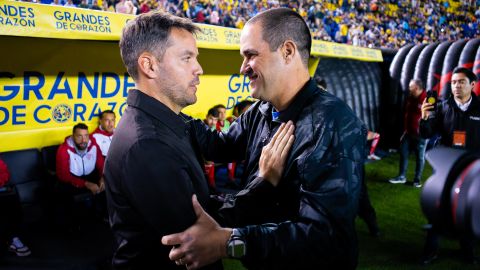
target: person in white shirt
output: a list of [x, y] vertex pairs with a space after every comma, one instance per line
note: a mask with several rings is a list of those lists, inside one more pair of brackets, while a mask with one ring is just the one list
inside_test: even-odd
[[116, 117], [115, 113], [111, 110], [104, 110], [99, 116], [99, 125], [95, 131], [92, 134], [101, 150], [103, 157], [106, 157], [114, 133], [115, 127], [115, 121]]

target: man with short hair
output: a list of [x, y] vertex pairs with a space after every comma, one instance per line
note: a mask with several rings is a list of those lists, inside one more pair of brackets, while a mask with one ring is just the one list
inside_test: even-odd
[[218, 120], [219, 114], [217, 109], [213, 108], [212, 108], [208, 110], [205, 120], [204, 119], [204, 123], [211, 129], [215, 131]]
[[419, 189], [422, 185], [421, 180], [425, 162], [425, 152], [428, 139], [422, 138], [419, 133], [419, 123], [421, 116], [421, 107], [426, 97], [426, 93], [421, 80], [414, 79], [409, 82], [409, 95], [408, 95], [405, 107], [404, 126], [404, 132], [400, 139], [400, 155], [399, 174], [395, 177], [389, 180], [390, 183], [395, 184], [403, 184], [407, 182], [406, 175], [408, 164], [409, 152], [411, 148], [414, 148], [416, 156], [416, 166], [415, 175], [413, 181], [413, 186]]
[[230, 126], [230, 122], [226, 120], [226, 108], [223, 104], [219, 104], [213, 107], [213, 108], [217, 110], [218, 114], [218, 120], [216, 123], [216, 128], [218, 131], [227, 132]]
[[[193, 193], [203, 207], [207, 207], [209, 199], [209, 191], [203, 169], [203, 162], [197, 150], [199, 146], [192, 143], [189, 126], [193, 120], [180, 112], [183, 108], [196, 102], [196, 94], [199, 77], [203, 71], [197, 59], [199, 53], [194, 36], [200, 29], [187, 19], [174, 16], [164, 12], [156, 11], [140, 15], [129, 21], [123, 30], [120, 42], [121, 57], [128, 72], [135, 82], [135, 89], [129, 90], [127, 101], [128, 105], [116, 129], [105, 165], [105, 177], [110, 223], [116, 242], [112, 263], [114, 269], [178, 269], [177, 265], [168, 258], [170, 248], [161, 244], [160, 240], [162, 236], [183, 230], [195, 223], [196, 217], [192, 203]], [[209, 268], [222, 268], [221, 261], [211, 259]], [[282, 167], [277, 165], [270, 168]]]
[[168, 259], [168, 249], [160, 244], [159, 238], [163, 235], [187, 228], [195, 222], [195, 215], [191, 203], [191, 194], [196, 194], [201, 204], [206, 206], [209, 194], [202, 167], [192, 146], [187, 128], [188, 117], [180, 112], [183, 108], [196, 102], [196, 94], [199, 76], [204, 72], [197, 60], [198, 52], [194, 35], [200, 29], [190, 21], [161, 11], [142, 14], [128, 22], [123, 30], [120, 42], [121, 57], [128, 72], [135, 82], [135, 89], [129, 90], [127, 100], [128, 105], [116, 129], [105, 165], [105, 178], [110, 222], [116, 242], [112, 263], [114, 269], [173, 269], [177, 266]]
[[111, 110], [106, 110], [101, 112], [99, 116], [99, 125], [92, 134], [92, 137], [94, 137], [101, 150], [103, 157], [106, 157], [112, 140], [115, 128], [115, 122], [116, 114]]
[[[429, 138], [436, 134], [441, 135], [440, 144], [444, 146], [474, 151], [480, 150], [480, 102], [473, 91], [478, 77], [469, 69], [462, 67], [458, 67], [453, 70], [451, 80], [451, 96], [437, 105], [433, 116], [434, 105], [425, 100], [422, 105], [421, 109], [422, 117], [420, 123], [420, 135], [425, 138]], [[428, 231], [422, 259], [422, 264], [428, 264], [432, 261], [437, 258], [438, 248], [438, 237], [439, 233], [438, 228], [442, 224], [433, 224], [432, 228]], [[479, 259], [475, 257], [473, 237], [467, 235], [460, 237], [461, 254], [468, 263], [477, 264]]]
[[440, 144], [448, 147], [452, 147], [469, 150], [480, 150], [480, 103], [477, 96], [473, 92], [477, 79], [476, 75], [469, 69], [462, 67], [458, 67], [453, 70], [451, 81], [451, 91], [452, 95], [444, 101], [439, 103], [435, 112], [435, 117], [429, 117], [431, 116], [434, 105], [424, 101], [421, 108], [422, 116], [420, 123], [420, 133], [424, 138], [428, 138], [437, 133], [441, 136]]
[[57, 177], [61, 182], [66, 183], [78, 189], [77, 193], [83, 190], [89, 190], [91, 193], [96, 194], [104, 190], [104, 186], [102, 177], [104, 164], [104, 159], [99, 148], [94, 139], [90, 139], [88, 131], [88, 126], [83, 123], [78, 123], [73, 127], [72, 134], [65, 139], [64, 143], [59, 146], [56, 157], [56, 171]]
[[[170, 258], [190, 269], [195, 269], [217, 259], [227, 257], [240, 259], [247, 268], [256, 269], [354, 269], [357, 264], [358, 251], [354, 221], [357, 213], [366, 142], [366, 127], [343, 101], [325, 91], [319, 89], [309, 75], [308, 64], [312, 42], [310, 32], [303, 18], [291, 9], [279, 8], [260, 13], [247, 22], [242, 31], [240, 42], [240, 51], [243, 57], [241, 73], [249, 77], [252, 97], [261, 99], [234, 122], [227, 133], [212, 132], [203, 127], [201, 122], [195, 121], [196, 138], [206, 158], [216, 161], [246, 160], [244, 175], [247, 180], [247, 186], [224, 205], [220, 212], [221, 222], [230, 228], [222, 228], [214, 221], [194, 202], [197, 218], [197, 223], [182, 233], [162, 237], [162, 243], [175, 246], [170, 253]], [[295, 142], [286, 158], [284, 169], [277, 177], [266, 175], [261, 170], [263, 154], [274, 150], [264, 145], [275, 139], [274, 133], [289, 121], [295, 124]]]

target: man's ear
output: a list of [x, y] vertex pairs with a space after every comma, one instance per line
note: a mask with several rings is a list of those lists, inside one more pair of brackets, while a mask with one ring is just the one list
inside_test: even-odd
[[290, 63], [293, 59], [297, 53], [297, 47], [295, 43], [291, 40], [286, 40], [283, 45], [282, 48], [282, 53], [284, 60], [285, 58], [286, 63]]
[[138, 72], [144, 74], [147, 78], [151, 79], [157, 77], [156, 70], [158, 68], [157, 65], [156, 57], [149, 53], [143, 52], [139, 57], [137, 61], [138, 67]]

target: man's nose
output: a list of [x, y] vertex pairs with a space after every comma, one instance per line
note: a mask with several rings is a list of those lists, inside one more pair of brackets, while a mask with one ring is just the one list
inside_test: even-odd
[[242, 64], [240, 68], [240, 73], [244, 75], [245, 75], [248, 68], [248, 64], [247, 66], [248, 62], [247, 59], [244, 59], [242, 62]]

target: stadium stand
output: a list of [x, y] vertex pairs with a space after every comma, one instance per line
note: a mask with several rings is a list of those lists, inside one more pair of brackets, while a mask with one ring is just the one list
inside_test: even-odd
[[[350, 44], [356, 46], [375, 48], [388, 48], [397, 49], [407, 44], [425, 44], [434, 42], [453, 41], [464, 38], [470, 38], [479, 37], [478, 20], [480, 16], [480, 0], [465, 0], [461, 1], [449, 0], [430, 0], [426, 1], [412, 0], [339, 0], [319, 1], [307, 0], [273, 1], [269, 0], [255, 1], [221, 0], [119, 0], [33, 0], [39, 3], [72, 6], [133, 14], [143, 13], [155, 9], [163, 10], [179, 16], [187, 17], [198, 23], [218, 25], [229, 27], [243, 28], [245, 22], [259, 12], [268, 9], [278, 7], [288, 7], [295, 10], [304, 17], [311, 29], [314, 39]], [[124, 3], [129, 4], [127, 12]]]

